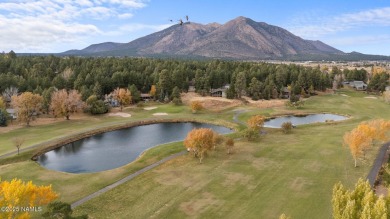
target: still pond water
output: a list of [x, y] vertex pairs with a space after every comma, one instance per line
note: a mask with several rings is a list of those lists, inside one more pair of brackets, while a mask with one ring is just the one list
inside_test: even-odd
[[210, 128], [221, 134], [226, 134], [234, 131], [225, 127], [201, 123], [159, 123], [157, 124], [145, 125], [118, 130], [95, 135], [63, 146], [48, 152], [38, 157], [37, 162], [41, 165], [48, 169], [72, 173], [82, 173], [103, 171], [116, 168], [127, 164], [133, 161], [144, 151], [155, 146], [171, 142], [184, 140], [188, 132], [196, 128]]
[[313, 123], [331, 121], [339, 121], [347, 119], [348, 117], [332, 114], [309, 114], [311, 115], [299, 116], [287, 116], [279, 117], [272, 119], [269, 120], [264, 123], [264, 127], [273, 128], [281, 128], [281, 125], [285, 122], [291, 122], [294, 126]]

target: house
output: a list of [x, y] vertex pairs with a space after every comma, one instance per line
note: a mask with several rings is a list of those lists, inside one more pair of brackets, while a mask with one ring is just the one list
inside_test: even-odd
[[219, 88], [217, 89], [211, 89], [210, 92], [210, 96], [215, 97], [223, 97], [224, 91], [223, 89]]
[[230, 88], [230, 85], [228, 84], [224, 85], [223, 87], [215, 89], [211, 89], [210, 92], [210, 96], [217, 97], [222, 97], [226, 98], [226, 90]]
[[108, 104], [112, 107], [118, 107], [120, 106], [119, 102], [112, 97], [112, 94], [106, 94], [104, 97], [104, 102]]
[[285, 99], [291, 98], [290, 97], [290, 89], [289, 91], [288, 87], [283, 87], [281, 90], [281, 97]]
[[195, 86], [190, 85], [188, 89], [188, 92], [195, 92], [196, 91]]
[[7, 109], [6, 110], [6, 111], [12, 119], [17, 119], [17, 111], [15, 109], [9, 108]]
[[362, 81], [354, 81], [352, 87], [353, 87], [357, 90], [366, 90], [367, 88], [367, 84], [366, 84]]
[[140, 96], [143, 101], [148, 101], [152, 99], [152, 96], [150, 94], [146, 93], [141, 93]]

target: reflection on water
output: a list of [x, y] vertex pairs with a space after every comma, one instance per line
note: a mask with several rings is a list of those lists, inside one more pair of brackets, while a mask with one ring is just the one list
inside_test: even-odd
[[224, 127], [200, 123], [161, 123], [128, 128], [100, 134], [86, 138], [80, 140], [55, 149], [39, 156], [37, 162], [46, 168], [56, 170], [73, 173], [94, 172], [111, 169], [124, 165], [133, 161], [145, 150], [154, 146], [170, 142], [183, 140], [186, 136], [188, 132], [195, 128], [212, 128], [213, 130], [222, 134], [230, 133], [233, 131]]
[[82, 139], [82, 140], [75, 142], [70, 143], [58, 148], [54, 149], [53, 151], [59, 156], [64, 156], [72, 154], [76, 154], [79, 150], [80, 151], [83, 145], [83, 142], [87, 140], [88, 139]]
[[273, 128], [280, 128], [284, 122], [290, 122], [294, 125], [298, 125], [314, 123], [320, 122], [333, 121], [339, 121], [347, 119], [348, 117], [332, 114], [309, 114], [311, 115], [301, 116], [285, 116], [272, 119], [269, 120], [264, 123], [264, 127]]

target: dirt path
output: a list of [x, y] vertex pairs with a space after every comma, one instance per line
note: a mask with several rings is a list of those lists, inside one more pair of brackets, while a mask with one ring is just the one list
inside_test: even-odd
[[370, 171], [368, 175], [367, 174], [367, 179], [372, 187], [374, 187], [374, 184], [379, 172], [382, 165], [385, 160], [386, 155], [388, 150], [390, 146], [390, 142], [388, 142], [382, 145], [378, 154]]
[[187, 153], [187, 151], [183, 151], [169, 156], [163, 159], [144, 168], [139, 170], [134, 173], [129, 175], [124, 178], [93, 193], [71, 204], [71, 208], [73, 209], [78, 206], [102, 194], [122, 184], [131, 180], [137, 176], [145, 172], [162, 164], [179, 156], [183, 155]]

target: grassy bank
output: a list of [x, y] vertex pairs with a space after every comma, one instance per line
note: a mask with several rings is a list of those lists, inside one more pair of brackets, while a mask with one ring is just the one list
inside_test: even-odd
[[[342, 136], [362, 121], [378, 118], [390, 119], [388, 112], [390, 107], [381, 100], [364, 98], [365, 94], [343, 89], [339, 94], [333, 95], [316, 96], [308, 99], [302, 110], [290, 109], [283, 107], [271, 109], [258, 109], [248, 106], [239, 107], [248, 111], [237, 117], [242, 121], [246, 121], [251, 115], [258, 114], [269, 116], [287, 113], [305, 113], [328, 112], [352, 116], [350, 120], [334, 124], [316, 124], [300, 126], [285, 136], [281, 131], [268, 129], [258, 142], [249, 142], [237, 139], [234, 153], [228, 156], [222, 148], [209, 154], [201, 165], [192, 156], [182, 156], [166, 163], [74, 209], [77, 214], [87, 213], [93, 218], [181, 218], [185, 217], [200, 218], [276, 218], [283, 212], [295, 218], [331, 218], [331, 194], [333, 185], [340, 180], [347, 186], [353, 186], [358, 178], [366, 176], [377, 152], [377, 147], [369, 151], [366, 160], [359, 161], [359, 168], [353, 168], [353, 160], [347, 148], [342, 146]], [[131, 173], [184, 148], [181, 142], [151, 148], [137, 161], [117, 169], [88, 174], [71, 174], [47, 170], [30, 160], [10, 158], [0, 160], [0, 175], [4, 181], [16, 177], [26, 180], [32, 180], [38, 184], [53, 184], [53, 188], [61, 194], [60, 199], [69, 202], [75, 201]], [[215, 113], [206, 111], [194, 115], [184, 106], [159, 105], [157, 109], [147, 111], [137, 108], [124, 110], [133, 116], [129, 118], [105, 117], [88, 117], [80, 121], [67, 121], [37, 127], [18, 129], [0, 136], [1, 153], [15, 150], [7, 138], [14, 136], [37, 136], [35, 140], [29, 140], [28, 144], [39, 143], [58, 138], [70, 133], [82, 132], [87, 130], [154, 118], [153, 113], [160, 112], [168, 112], [169, 116], [163, 117], [170, 119], [187, 117], [216, 122], [220, 124], [230, 123], [234, 114], [233, 109]], [[21, 157], [28, 157], [24, 152]]]

